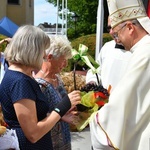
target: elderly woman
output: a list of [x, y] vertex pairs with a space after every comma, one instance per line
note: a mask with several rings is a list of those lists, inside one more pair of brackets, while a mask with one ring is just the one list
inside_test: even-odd
[[50, 40], [48, 36], [42, 30], [37, 27], [30, 25], [26, 25], [20, 27], [13, 37], [11, 41], [7, 47], [4, 53], [6, 59], [10, 65], [8, 69], [5, 74], [0, 87], [0, 100], [5, 121], [10, 129], [12, 129], [16, 131], [19, 143], [20, 150], [53, 150], [51, 139], [50, 131], [52, 128], [70, 108], [75, 106], [76, 104], [80, 103], [80, 95], [75, 92], [73, 96], [77, 98], [69, 100], [68, 96], [63, 97], [62, 101], [54, 107], [50, 114], [48, 114], [49, 110], [49, 104], [47, 99], [41, 90], [38, 83], [33, 79], [32, 73], [33, 71], [41, 68], [45, 51], [50, 45]]
[[[49, 106], [50, 111], [58, 104], [67, 93], [63, 86], [63, 84], [59, 76], [58, 75], [61, 71], [67, 64], [67, 60], [72, 57], [71, 52], [72, 47], [71, 47], [70, 43], [66, 37], [64, 36], [59, 36], [55, 35], [57, 36], [51, 36], [50, 39], [51, 43], [50, 47], [46, 50], [46, 56], [41, 69], [36, 75], [35, 77], [41, 86], [41, 88], [44, 93], [48, 99], [50, 105]], [[70, 132], [68, 123], [70, 123], [76, 120], [76, 116], [71, 112], [68, 112], [54, 127], [51, 131], [51, 133], [53, 144], [53, 149], [56, 150], [60, 150], [58, 149], [65, 150], [71, 150], [71, 143]], [[69, 94], [68, 95], [70, 99], [74, 99], [73, 93], [78, 92], [79, 94], [79, 91], [74, 91]]]

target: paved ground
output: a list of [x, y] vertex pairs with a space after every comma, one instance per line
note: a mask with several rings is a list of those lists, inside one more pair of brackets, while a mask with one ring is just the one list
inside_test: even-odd
[[91, 144], [90, 133], [89, 128], [85, 128], [83, 131], [79, 132], [71, 132], [72, 144], [72, 150], [91, 150]]

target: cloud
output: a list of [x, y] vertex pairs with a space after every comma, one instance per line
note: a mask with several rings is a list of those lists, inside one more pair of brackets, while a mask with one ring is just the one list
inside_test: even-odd
[[33, 2], [35, 2], [34, 9], [34, 25], [40, 25], [38, 24], [46, 22], [51, 23], [53, 24], [57, 22], [57, 8], [53, 6], [53, 5], [49, 3], [44, 0], [39, 0], [37, 1], [37, 0]]

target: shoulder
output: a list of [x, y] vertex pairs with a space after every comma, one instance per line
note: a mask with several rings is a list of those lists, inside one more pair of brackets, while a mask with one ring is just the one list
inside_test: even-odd
[[48, 92], [46, 91], [50, 92], [53, 92], [55, 89], [53, 85], [45, 80], [41, 78], [35, 78], [35, 79], [38, 83], [43, 93], [44, 92]]
[[115, 48], [116, 50], [115, 45], [116, 44], [114, 40], [112, 40], [110, 41], [105, 43], [102, 47], [98, 56], [98, 58], [101, 57], [103, 57], [107, 55], [108, 54], [109, 56], [111, 52], [112, 54], [112, 50], [113, 52]]
[[104, 51], [106, 52], [107, 51], [112, 51], [110, 50], [115, 49], [115, 44], [116, 44], [114, 40], [107, 42], [102, 46], [102, 47], [100, 51], [100, 53]]
[[37, 87], [38, 85], [36, 81], [32, 78], [20, 72], [14, 71], [8, 69], [6, 72], [2, 82], [5, 87], [8, 86], [10, 88], [18, 87], [19, 89], [32, 87]]
[[116, 43], [114, 40], [112, 40], [110, 41], [105, 43], [102, 48], [105, 47], [111, 47], [109, 46], [115, 47]]

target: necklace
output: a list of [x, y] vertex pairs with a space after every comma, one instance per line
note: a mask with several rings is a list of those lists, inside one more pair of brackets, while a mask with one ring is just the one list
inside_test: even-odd
[[55, 78], [50, 78], [50, 80], [55, 81], [57, 81], [57, 78], [53, 79]]

